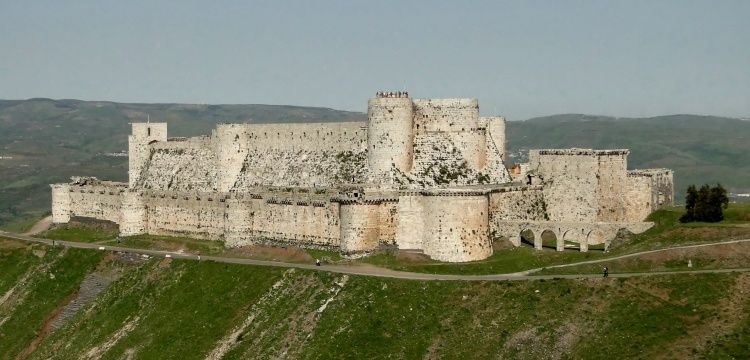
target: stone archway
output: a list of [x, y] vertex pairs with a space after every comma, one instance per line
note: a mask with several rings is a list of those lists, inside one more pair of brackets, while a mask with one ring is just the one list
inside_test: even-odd
[[564, 248], [566, 243], [575, 243], [578, 245], [576, 246], [571, 245], [570, 248], [574, 250], [580, 249], [581, 243], [586, 238], [582, 234], [584, 229], [578, 229], [575, 228], [571, 229], [567, 229], [562, 232], [561, 239], [563, 243]]
[[560, 248], [557, 234], [553, 230], [545, 229], [540, 234], [543, 249], [544, 248], [551, 248], [560, 251]]
[[524, 244], [529, 245], [533, 247], [535, 246], [536, 236], [533, 230], [529, 229], [530, 228], [525, 228], [519, 232], [519, 235], [521, 244]]

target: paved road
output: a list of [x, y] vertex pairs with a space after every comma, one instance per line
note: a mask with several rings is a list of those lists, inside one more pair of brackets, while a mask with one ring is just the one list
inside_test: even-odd
[[[175, 259], [206, 260], [224, 263], [304, 269], [354, 275], [416, 280], [463, 281], [522, 281], [548, 279], [567, 279], [598, 278], [602, 276], [597, 274], [573, 275], [528, 275], [541, 270], [541, 268], [512, 274], [466, 275], [432, 274], [397, 271], [371, 266], [316, 265], [311, 264], [291, 263], [240, 258], [209, 256], [201, 256], [176, 252], [118, 247], [114, 246], [103, 246], [99, 244], [75, 242], [35, 238], [21, 234], [11, 233], [0, 231], [0, 235], [13, 239], [50, 245], [89, 249], [99, 249], [153, 256], [164, 257], [168, 256]], [[736, 272], [750, 272], [750, 268], [740, 268], [736, 269], [699, 270], [667, 272], [629, 273], [611, 273], [610, 278], [620, 278], [663, 275], [678, 273], [681, 274], [721, 273]], [[556, 266], [549, 266], [549, 268], [579, 265], [609, 261], [662, 251], [743, 242], [748, 242], [750, 239], [718, 243], [686, 246], [635, 253], [606, 259], [587, 261]]]

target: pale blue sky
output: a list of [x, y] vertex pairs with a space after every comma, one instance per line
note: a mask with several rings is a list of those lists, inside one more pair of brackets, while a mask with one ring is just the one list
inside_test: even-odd
[[648, 116], [677, 113], [690, 113], [750, 117], [750, 1], [347, 1], [32, 1], [0, 1], [0, 99], [42, 97], [135, 102], [248, 103], [306, 105], [365, 111], [367, 98], [382, 89], [408, 90], [415, 97], [478, 97], [483, 114], [501, 114], [515, 120], [542, 115], [574, 112], [623, 116]]

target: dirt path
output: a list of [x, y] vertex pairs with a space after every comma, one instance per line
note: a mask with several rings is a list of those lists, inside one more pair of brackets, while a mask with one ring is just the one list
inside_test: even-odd
[[[419, 273], [399, 271], [370, 266], [321, 265], [306, 264], [238, 258], [210, 256], [200, 256], [193, 254], [165, 251], [105, 246], [99, 244], [83, 243], [35, 238], [24, 235], [0, 231], [0, 235], [13, 239], [59, 246], [89, 249], [95, 249], [178, 259], [183, 259], [203, 261], [207, 260], [224, 263], [291, 268], [295, 268], [344, 274], [415, 280], [464, 281], [520, 281], [550, 279], [568, 279], [597, 278], [602, 276], [598, 274], [554, 275], [531, 275], [544, 268], [533, 269], [517, 273], [481, 275], [459, 275]], [[746, 239], [706, 244], [682, 246], [663, 249], [646, 251], [609, 258], [546, 267], [553, 268], [605, 262], [647, 254], [678, 249], [703, 247], [743, 242], [750, 242], [750, 239]], [[745, 268], [704, 270], [650, 272], [609, 274], [613, 278], [620, 278], [663, 275], [670, 274], [693, 274], [739, 272], [750, 272], [750, 267]]]
[[51, 227], [52, 223], [52, 217], [51, 215], [42, 219], [33, 225], [27, 232], [23, 233], [23, 235], [34, 235], [38, 234], [47, 230]]

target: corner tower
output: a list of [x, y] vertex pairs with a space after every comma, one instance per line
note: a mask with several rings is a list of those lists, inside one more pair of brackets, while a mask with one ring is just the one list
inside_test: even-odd
[[129, 162], [128, 176], [129, 174], [129, 187], [133, 188], [140, 177], [143, 168], [150, 156], [149, 144], [154, 142], [167, 140], [167, 123], [132, 123], [132, 134], [128, 137], [129, 147], [128, 158]]
[[375, 179], [379, 180], [388, 179], [392, 166], [405, 173], [411, 170], [413, 158], [413, 120], [414, 113], [412, 101], [407, 92], [378, 92], [375, 98], [368, 99], [368, 132], [367, 136], [368, 152], [368, 166]]

